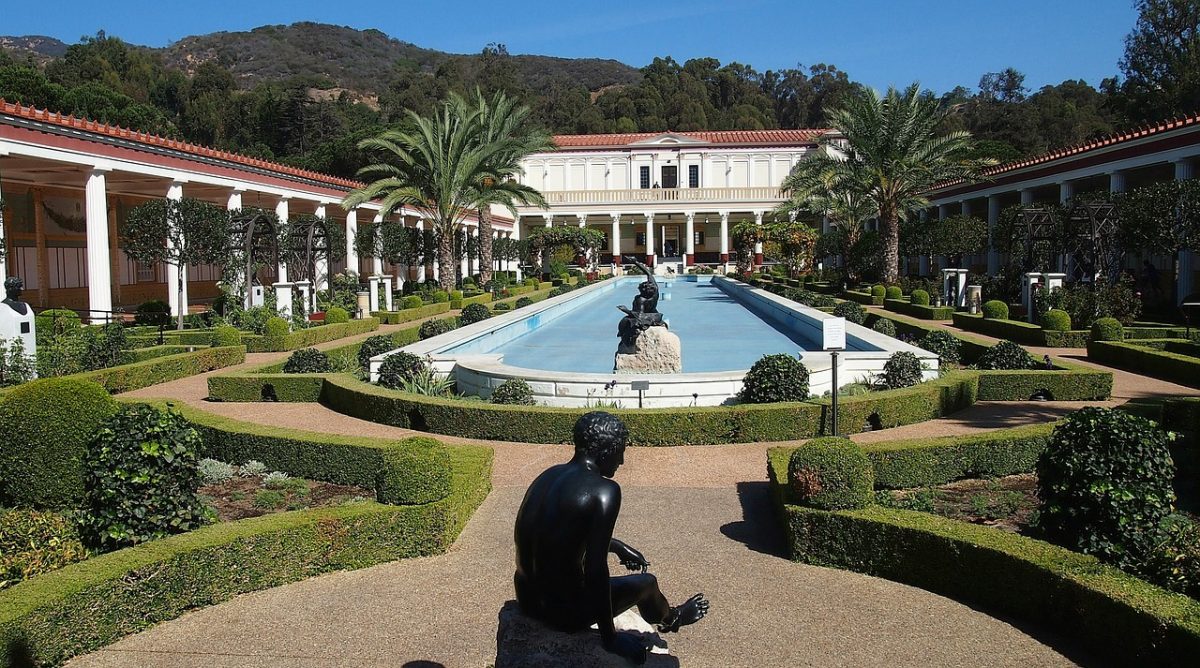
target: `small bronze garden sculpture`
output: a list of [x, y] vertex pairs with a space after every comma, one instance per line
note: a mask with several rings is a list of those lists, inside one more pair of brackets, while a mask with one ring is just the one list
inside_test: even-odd
[[[679, 606], [669, 606], [654, 576], [646, 572], [649, 564], [640, 552], [612, 536], [621, 503], [621, 487], [611, 479], [622, 462], [628, 433], [620, 419], [606, 412], [590, 412], [579, 418], [574, 427], [575, 454], [569, 462], [548, 468], [531, 483], [519, 510], [515, 526], [516, 568], [514, 579], [517, 600], [522, 612], [564, 632], [579, 632], [596, 623], [605, 649], [639, 663], [644, 661], [649, 647], [636, 635], [616, 632], [613, 617], [635, 606], [643, 618], [663, 632], [673, 632], [706, 616], [710, 603], [698, 593]], [[615, 554], [624, 567], [638, 574], [609, 577], [608, 554]]]
[[665, 326], [662, 316], [657, 310], [657, 305], [659, 298], [659, 289], [653, 274], [645, 264], [630, 256], [626, 256], [626, 261], [633, 265], [647, 276], [647, 280], [639, 284], [639, 294], [633, 300], [632, 309], [621, 306], [616, 307], [627, 315], [620, 322], [618, 328], [618, 336], [625, 347], [633, 348], [639, 334], [652, 326]]

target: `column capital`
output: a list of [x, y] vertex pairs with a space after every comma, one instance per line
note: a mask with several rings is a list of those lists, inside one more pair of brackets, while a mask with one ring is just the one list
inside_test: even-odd
[[723, 211], [719, 211], [717, 212], [722, 222], [727, 222], [731, 213], [727, 210]]
[[652, 212], [644, 212], [644, 214], [643, 214], [648, 222], [652, 222], [655, 214]]
[[683, 215], [685, 216], [685, 220], [689, 223], [694, 222], [695, 212], [693, 211], [685, 211]]
[[763, 217], [765, 212], [761, 210], [757, 210], [752, 212], [754, 216], [756, 225], [762, 225]]
[[171, 185], [183, 185], [189, 183], [189, 179], [185, 176], [179, 176], [172, 178]]
[[621, 214], [616, 212], [611, 212], [607, 215], [609, 215], [614, 223], [620, 223]]
[[244, 194], [247, 190], [246, 186], [240, 185], [235, 185], [230, 189], [232, 193]]
[[97, 162], [92, 164], [92, 174], [105, 174], [114, 170], [113, 164], [106, 162]]

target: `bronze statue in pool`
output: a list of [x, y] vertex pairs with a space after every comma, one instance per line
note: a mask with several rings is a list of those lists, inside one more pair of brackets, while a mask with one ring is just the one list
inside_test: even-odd
[[626, 256], [625, 260], [646, 275], [647, 279], [639, 285], [639, 294], [634, 298], [631, 309], [618, 304], [617, 308], [627, 315], [618, 323], [618, 337], [624, 347], [628, 349], [633, 347], [640, 333], [653, 326], [666, 326], [661, 313], [656, 310], [659, 297], [659, 289], [653, 274], [645, 264], [632, 257]]
[[[643, 618], [663, 632], [674, 632], [703, 618], [710, 608], [702, 593], [693, 596], [680, 605], [670, 606], [661, 592], [656, 578], [647, 572], [649, 565], [642, 553], [612, 536], [621, 503], [621, 488], [612, 478], [622, 463], [628, 434], [621, 420], [606, 412], [590, 412], [579, 418], [574, 427], [575, 454], [569, 462], [548, 468], [530, 485], [518, 513], [515, 526], [516, 568], [514, 580], [517, 600], [522, 612], [564, 632], [578, 632], [597, 624], [604, 648], [638, 663], [645, 662], [648, 647], [639, 636], [615, 631], [613, 617], [635, 606]], [[613, 553], [625, 568], [637, 574], [612, 577], [609, 572], [608, 554]]]

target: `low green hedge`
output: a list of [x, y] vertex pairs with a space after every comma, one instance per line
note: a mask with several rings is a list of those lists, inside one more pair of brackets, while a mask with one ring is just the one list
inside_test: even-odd
[[1058, 359], [1054, 370], [1023, 370], [1019, 371], [997, 370], [979, 370], [979, 386], [978, 401], [1028, 401], [1035, 393], [1046, 392], [1053, 401], [1077, 401], [1107, 399], [1111, 394], [1113, 377], [1111, 372], [1075, 364]]
[[[1155, 349], [1156, 340], [1143, 339], [1136, 341], [1092, 341], [1087, 344], [1088, 359], [1105, 365], [1127, 370], [1143, 375], [1187, 386], [1200, 388], [1200, 358], [1184, 354]], [[1189, 343], [1184, 340], [1162, 340], [1164, 345], [1168, 342]]]
[[362, 568], [394, 560], [443, 553], [490, 490], [492, 450], [475, 446], [456, 446], [448, 449], [451, 483], [450, 494], [437, 502], [404, 506], [367, 502], [278, 514], [219, 524], [100, 556], [37, 577], [0, 592], [0, 645], [4, 666], [55, 665], [193, 609], [226, 601], [237, 595], [289, 583], [326, 572]]
[[492, 294], [487, 292], [469, 297], [465, 297], [461, 299], [453, 301], [451, 305], [456, 309], [460, 309], [471, 304], [489, 304], [492, 300]]
[[248, 352], [277, 352], [297, 350], [317, 344], [373, 331], [379, 328], [380, 322], [378, 318], [371, 317], [345, 323], [315, 326], [291, 332], [281, 337], [250, 335], [242, 336]]
[[533, 291], [531, 290], [505, 298], [494, 301], [491, 305], [494, 310], [496, 304], [505, 303], [511, 304], [515, 307], [515, 303], [523, 297], [528, 299], [535, 304], [550, 297], [550, 291]]
[[880, 318], [890, 320], [894, 323], [898, 334], [906, 334], [919, 339], [929, 332], [934, 331], [948, 331], [962, 342], [962, 355], [964, 363], [972, 363], [992, 345], [989, 341], [958, 332], [942, 329], [902, 315], [892, 313], [875, 311], [869, 314], [865, 325], [871, 327]]
[[143, 361], [104, 369], [76, 374], [67, 377], [90, 380], [103, 386], [112, 394], [122, 393], [243, 363], [245, 359], [246, 349], [240, 345], [231, 347], [205, 348], [193, 351], [157, 357]]
[[965, 313], [954, 313], [953, 318], [954, 326], [970, 331], [1009, 340], [1026, 345], [1062, 348], [1086, 348], [1090, 330], [1049, 331], [1038, 325], [1016, 320], [987, 319], [982, 316]]
[[914, 304], [907, 299], [885, 299], [884, 305], [887, 310], [926, 320], [950, 320], [955, 312], [955, 308], [951, 306], [934, 306]]
[[121, 356], [122, 364], [131, 364], [161, 357], [174, 354], [189, 352], [191, 346], [175, 345], [157, 345], [124, 350]]
[[883, 305], [885, 301], [884, 295], [880, 295], [876, 296], [869, 292], [853, 290], [844, 290], [841, 295], [845, 299], [857, 302], [864, 305]]
[[[999, 430], [973, 435], [898, 440], [862, 445], [874, 469], [875, 487], [879, 489], [901, 489], [939, 485], [965, 478], [996, 477], [1034, 471], [1038, 457], [1048, 443], [1054, 424], [1048, 423]], [[770, 448], [768, 456], [772, 466], [786, 472], [793, 447]]]
[[372, 317], [378, 318], [382, 324], [398, 324], [427, 318], [432, 316], [449, 312], [451, 307], [450, 302], [441, 302], [398, 311], [377, 311], [371, 313]]
[[823, 511], [791, 505], [785, 467], [772, 458], [768, 464], [772, 492], [784, 529], [792, 559], [806, 563], [860, 572], [909, 584], [1030, 623], [1050, 627], [1101, 655], [1128, 665], [1192, 666], [1200, 651], [1200, 602], [1182, 595], [1167, 592], [1085, 555], [1013, 533], [916, 512], [875, 506], [860, 510]]

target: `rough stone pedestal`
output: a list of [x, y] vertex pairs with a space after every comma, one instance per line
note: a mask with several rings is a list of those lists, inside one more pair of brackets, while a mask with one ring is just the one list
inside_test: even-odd
[[619, 373], [641, 374], [679, 373], [682, 369], [680, 338], [665, 327], [653, 326], [640, 333], [631, 350], [621, 342], [618, 346], [614, 370]]
[[[624, 668], [632, 664], [604, 649], [597, 631], [593, 630], [570, 634], [557, 631], [521, 613], [516, 601], [507, 601], [500, 611], [495, 668], [556, 668], [560, 667], [583, 668]], [[665, 642], [650, 625], [641, 618], [635, 608], [621, 614], [613, 620], [617, 630], [641, 634], [652, 647], [644, 665], [653, 668], [676, 668], [680, 665], [677, 659], [669, 655]]]

